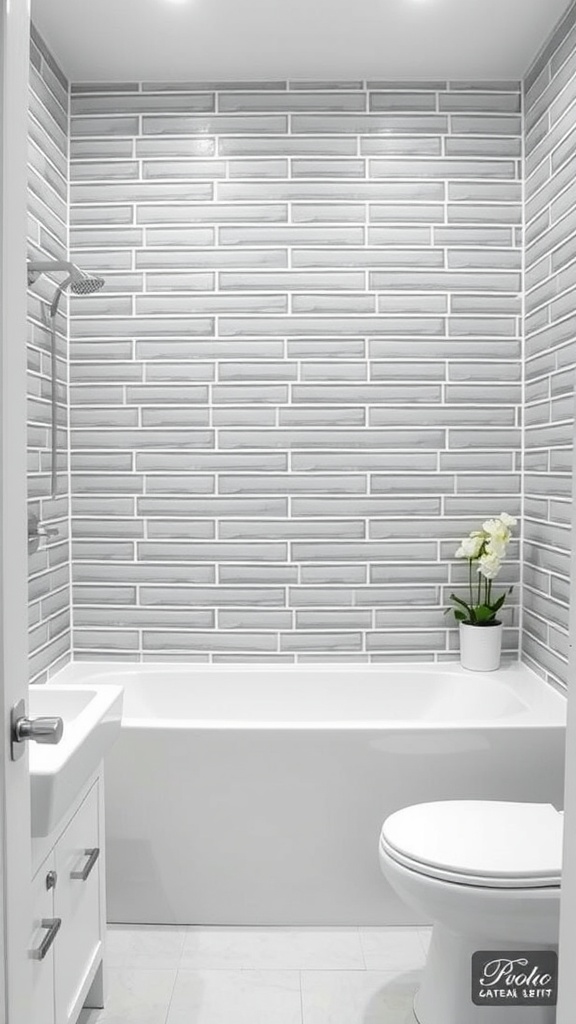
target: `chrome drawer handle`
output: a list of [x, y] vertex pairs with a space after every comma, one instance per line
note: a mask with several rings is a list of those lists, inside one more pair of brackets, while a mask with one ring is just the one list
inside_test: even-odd
[[41, 927], [47, 930], [46, 934], [37, 948], [30, 951], [30, 957], [35, 960], [40, 961], [44, 959], [53, 943], [60, 928], [62, 922], [60, 918], [50, 918], [41, 920]]
[[93, 848], [87, 849], [84, 852], [88, 859], [83, 869], [76, 871], [72, 871], [70, 875], [71, 878], [86, 881], [90, 874], [99, 856], [100, 852], [100, 848]]

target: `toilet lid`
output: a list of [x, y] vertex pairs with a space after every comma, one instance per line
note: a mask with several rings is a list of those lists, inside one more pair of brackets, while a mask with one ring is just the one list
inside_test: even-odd
[[381, 835], [381, 851], [412, 870], [438, 878], [465, 884], [493, 887], [516, 887], [559, 886], [561, 877], [563, 816], [550, 804], [519, 803], [492, 801], [440, 801], [407, 807], [389, 816], [384, 823]]

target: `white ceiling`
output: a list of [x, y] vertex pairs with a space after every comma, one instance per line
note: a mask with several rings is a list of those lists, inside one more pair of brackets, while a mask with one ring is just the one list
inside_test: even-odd
[[32, 0], [32, 18], [72, 81], [172, 81], [294, 79], [332, 80], [373, 78], [386, 80], [435, 79], [520, 79], [571, 0]]

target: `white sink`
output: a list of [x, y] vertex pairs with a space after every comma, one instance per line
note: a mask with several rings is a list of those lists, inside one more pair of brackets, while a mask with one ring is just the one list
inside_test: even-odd
[[123, 687], [110, 685], [86, 685], [44, 684], [29, 687], [28, 718], [59, 716], [63, 719], [64, 729], [61, 741], [56, 745], [28, 743], [31, 787], [32, 836], [39, 837], [49, 835], [95, 770], [109, 748], [119, 735], [122, 713]]

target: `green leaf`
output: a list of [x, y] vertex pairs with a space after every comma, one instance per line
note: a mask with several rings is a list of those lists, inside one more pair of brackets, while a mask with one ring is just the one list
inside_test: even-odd
[[494, 614], [502, 607], [504, 603], [508, 593], [504, 593], [495, 603], [493, 603], [491, 607]]
[[480, 605], [474, 609], [476, 617], [476, 621], [480, 624], [485, 624], [494, 618], [495, 614], [491, 606], [487, 605]]

